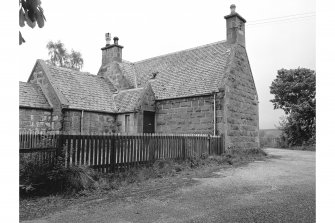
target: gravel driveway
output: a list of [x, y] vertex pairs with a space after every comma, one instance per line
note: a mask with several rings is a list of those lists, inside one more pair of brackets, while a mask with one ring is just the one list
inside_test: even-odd
[[65, 211], [56, 213], [39, 220], [25, 222], [116, 222], [120, 223], [133, 222], [259, 222], [315, 222], [315, 152], [305, 151], [296, 151], [276, 149], [265, 149], [271, 157], [263, 161], [257, 161], [242, 167], [223, 169], [205, 178], [193, 178], [194, 183], [178, 187], [157, 189], [155, 193], [143, 191], [141, 195], [131, 196], [126, 196], [122, 199], [114, 200], [108, 199], [98, 200], [89, 204], [82, 204], [70, 207]]

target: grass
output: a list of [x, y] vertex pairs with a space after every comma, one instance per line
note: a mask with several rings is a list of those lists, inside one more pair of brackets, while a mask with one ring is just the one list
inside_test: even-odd
[[108, 174], [100, 174], [99, 181], [99, 189], [108, 190], [113, 189], [117, 189], [128, 184], [137, 183], [150, 179], [174, 176], [181, 172], [185, 171], [189, 171], [200, 168], [213, 166], [234, 165], [239, 165], [247, 163], [264, 158], [267, 154], [261, 149], [248, 149], [242, 150], [236, 149], [232, 149], [227, 153], [222, 155], [208, 156], [207, 155], [195, 156], [189, 158], [184, 161], [180, 160], [174, 160], [170, 159], [160, 160], [155, 161], [152, 166], [143, 167], [130, 169], [123, 172], [120, 172]]
[[58, 178], [61, 182], [59, 184], [63, 190], [52, 190], [50, 194], [44, 193], [42, 196], [36, 192], [25, 196], [20, 196], [20, 220], [25, 220], [32, 219], [44, 216], [53, 212], [62, 210], [68, 206], [99, 197], [107, 196], [111, 192], [141, 184], [154, 179], [164, 179], [169, 178], [169, 181], [173, 181], [178, 176], [183, 175], [190, 176], [196, 172], [206, 173], [225, 166], [236, 166], [248, 163], [256, 160], [263, 159], [267, 155], [262, 149], [250, 149], [242, 150], [231, 148], [225, 154], [218, 156], [210, 156], [204, 155], [191, 157], [184, 161], [180, 160], [158, 160], [151, 166], [144, 166], [130, 169], [114, 173], [98, 173], [87, 167], [75, 167], [65, 170], [61, 169]]
[[284, 148], [282, 149], [295, 150], [310, 151], [316, 151], [316, 145], [314, 144], [315, 145], [310, 145], [294, 146], [286, 148]]

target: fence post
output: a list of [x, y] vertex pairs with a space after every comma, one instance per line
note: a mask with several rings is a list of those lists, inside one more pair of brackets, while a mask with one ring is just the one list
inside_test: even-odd
[[59, 136], [57, 137], [58, 139], [58, 143], [56, 140], [57, 144], [56, 151], [56, 157], [55, 155], [56, 161], [57, 162], [59, 161], [59, 157], [63, 162], [64, 160], [63, 164], [65, 168], [65, 159], [64, 161], [65, 156], [65, 152], [63, 147], [64, 143], [64, 135], [61, 133], [58, 134], [54, 136]]
[[221, 134], [222, 140], [222, 153], [226, 153], [225, 147], [226, 139], [224, 134]]
[[209, 134], [208, 133], [207, 140], [208, 154], [208, 155], [212, 154], [209, 152], [211, 152], [211, 148], [210, 144], [211, 146], [210, 139], [211, 139]]

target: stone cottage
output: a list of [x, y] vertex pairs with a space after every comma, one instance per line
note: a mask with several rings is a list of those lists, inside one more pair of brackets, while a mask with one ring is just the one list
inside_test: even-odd
[[132, 133], [187, 133], [220, 134], [224, 136], [225, 147], [233, 146], [245, 148], [259, 147], [259, 126], [258, 97], [245, 46], [245, 26], [246, 20], [235, 11], [235, 6], [231, 5], [231, 14], [226, 16], [227, 40], [217, 42], [136, 62], [130, 62], [123, 59], [122, 51], [123, 47], [118, 43], [119, 39], [115, 36], [111, 45], [111, 34], [106, 34], [106, 44], [102, 49], [102, 62], [99, 70], [96, 75], [92, 74], [49, 65], [42, 60], [37, 60], [27, 82], [20, 82], [20, 129], [30, 130], [57, 131], [86, 134], [95, 133], [127, 132]]

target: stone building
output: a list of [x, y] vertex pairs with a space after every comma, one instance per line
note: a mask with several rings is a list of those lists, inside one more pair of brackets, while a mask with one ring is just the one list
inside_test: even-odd
[[97, 75], [49, 65], [42, 60], [37, 60], [27, 82], [20, 82], [20, 129], [71, 132], [87, 134], [94, 133], [126, 132], [133, 133], [187, 133], [220, 134], [224, 136], [225, 147], [233, 146], [245, 148], [259, 147], [259, 128], [258, 97], [245, 46], [245, 19], [235, 12], [235, 6], [231, 5], [231, 14], [226, 16], [227, 37], [226, 41], [221, 41], [136, 62], [129, 62], [123, 59], [122, 52], [123, 46], [119, 45], [118, 40], [115, 36], [111, 45], [111, 34], [106, 33], [106, 44], [102, 49], [102, 62]]

